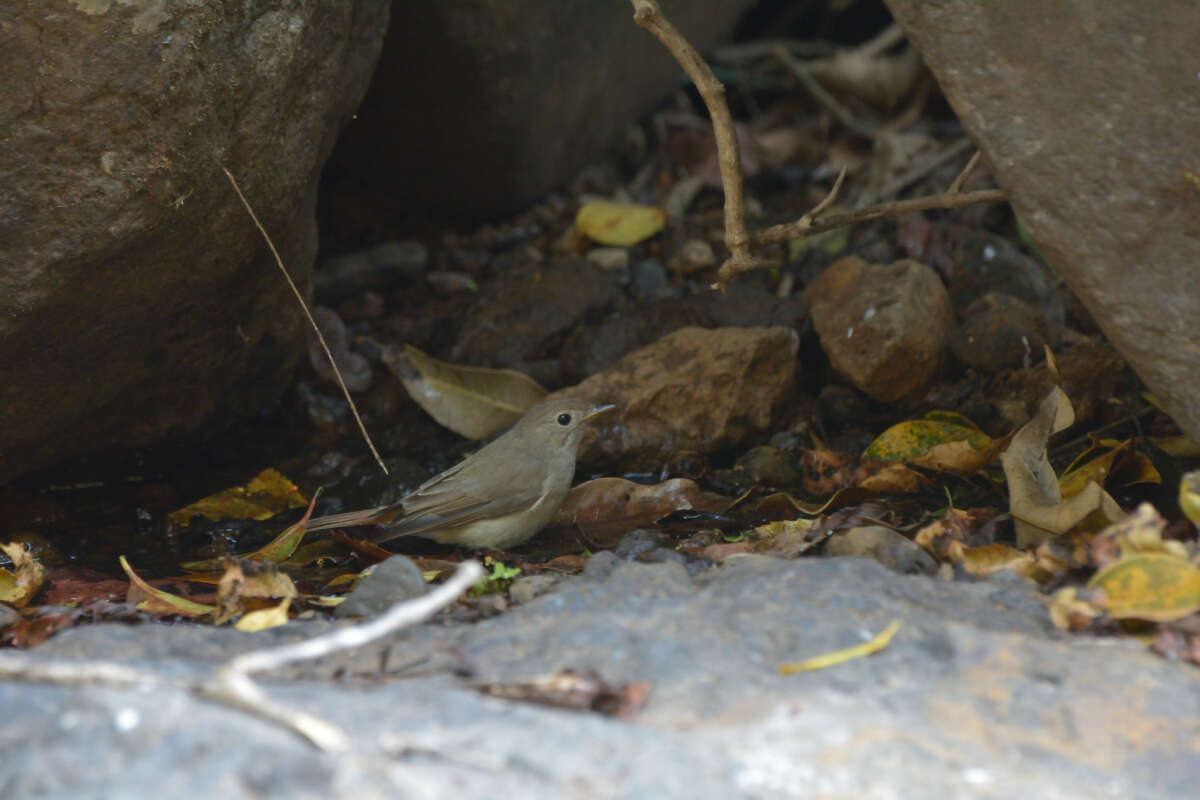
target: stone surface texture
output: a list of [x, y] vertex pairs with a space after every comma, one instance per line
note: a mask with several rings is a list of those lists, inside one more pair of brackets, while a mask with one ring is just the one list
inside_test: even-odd
[[242, 3], [13, 0], [0, 6], [0, 271], [0, 479], [117, 442], [136, 447], [171, 431], [193, 428], [214, 412], [252, 412], [281, 393], [302, 346], [301, 314], [257, 230], [236, 198], [221, 168], [232, 170], [302, 289], [309, 284], [316, 243], [314, 211], [319, 170], [365, 89], [388, 21], [385, 0], [290, 2], [251, 0]]
[[1200, 292], [1195, 290], [1200, 253], [1200, 159], [1200, 65], [1188, 55], [1195, 51], [1195, 31], [1200, 29], [1200, 5], [1180, 0], [1156, 5], [1152, 14], [1136, 4], [1051, 0], [1040, 4], [999, 3], [988, 0], [885, 0], [910, 40], [917, 46], [970, 135], [982, 149], [993, 172], [1041, 252], [1062, 275], [1112, 343], [1192, 438], [1200, 440], [1200, 343], [1195, 322], [1200, 318]]
[[[351, 733], [349, 751], [323, 755], [281, 729], [172, 687], [126, 690], [0, 682], [0, 783], [7, 796], [301, 797], [744, 798], [1101, 798], [1191, 798], [1200, 779], [1200, 691], [1195, 669], [1160, 660], [1135, 643], [1056, 634], [1035, 591], [1017, 579], [951, 583], [895, 574], [867, 559], [775, 559], [749, 555], [692, 578], [679, 564], [626, 563], [602, 552], [581, 577], [565, 578], [548, 592], [502, 615], [474, 623], [435, 622], [403, 633], [382, 652], [370, 647], [267, 681], [270, 699], [326, 718]], [[311, 636], [328, 625], [298, 622], [259, 634], [191, 626], [106, 624], [67, 631], [31, 653], [40, 659], [104, 659], [174, 676], [205, 676], [236, 652]], [[562, 668], [593, 670], [606, 681], [648, 683], [643, 711], [630, 721], [484, 696], [474, 686], [530, 682]], [[829, 668], [784, 676], [779, 665], [860, 643], [898, 618], [902, 626], [884, 651]]]
[[794, 395], [799, 337], [794, 329], [776, 326], [765, 328], [683, 328], [625, 356], [611, 368], [561, 392], [595, 402], [616, 404], [619, 410], [595, 421], [581, 446], [579, 462], [589, 464], [618, 462], [627, 467], [659, 465], [682, 451], [709, 453], [753, 444], [756, 437], [766, 437], [782, 408]]
[[831, 264], [805, 291], [804, 296], [823, 349], [833, 367], [862, 392], [884, 403], [921, 394], [936, 376], [943, 363], [955, 323], [947, 291], [936, 273], [930, 267], [909, 258], [887, 265], [873, 265], [856, 256], [847, 256]]
[[[359, 114], [333, 159], [338, 169], [380, 190], [379, 201], [403, 209], [465, 217], [492, 216], [521, 209], [618, 143], [626, 127], [655, 108], [672, 89], [683, 85], [682, 71], [657, 40], [635, 24], [629, 0], [598, 2], [589, 0], [408, 0], [396, 3], [380, 66]], [[664, 3], [664, 11], [697, 49], [705, 50], [729, 34], [748, 0], [694, 0]]]

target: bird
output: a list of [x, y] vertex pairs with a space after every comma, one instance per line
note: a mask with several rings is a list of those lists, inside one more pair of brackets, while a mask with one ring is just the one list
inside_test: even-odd
[[597, 405], [579, 398], [550, 398], [528, 409], [508, 431], [391, 505], [318, 517], [307, 524], [308, 531], [377, 524], [387, 529], [373, 541], [380, 543], [411, 535], [475, 549], [506, 549], [529, 540], [554, 517], [570, 488], [573, 478], [577, 452], [589, 421], [616, 408], [612, 405]]

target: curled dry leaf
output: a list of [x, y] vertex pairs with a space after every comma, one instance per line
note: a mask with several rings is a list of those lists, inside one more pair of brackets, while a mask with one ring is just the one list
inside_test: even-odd
[[0, 602], [5, 602], [17, 608], [21, 608], [28, 604], [41, 588], [46, 576], [46, 570], [22, 544], [18, 543], [0, 544], [0, 548], [12, 562], [13, 570], [0, 569]]
[[728, 509], [730, 502], [727, 498], [703, 492], [694, 480], [677, 478], [653, 485], [640, 484], [622, 478], [608, 477], [585, 482], [572, 489], [561, 506], [553, 524], [581, 528], [589, 538], [601, 542], [616, 541], [623, 533], [653, 524], [675, 511], [694, 510], [721, 513]]
[[209, 615], [216, 611], [215, 607], [195, 602], [152, 587], [133, 571], [124, 556], [119, 556], [119, 562], [130, 580], [129, 588], [126, 600], [137, 604], [137, 609], [158, 615], [177, 615], [194, 618]]
[[288, 622], [288, 611], [291, 601], [291, 597], [286, 597], [277, 605], [250, 612], [241, 617], [234, 626], [238, 630], [245, 632], [256, 632], [284, 625]]
[[546, 397], [547, 391], [531, 378], [517, 371], [453, 365], [433, 358], [414, 347], [406, 345], [403, 349], [388, 347], [382, 349], [381, 358], [390, 371], [401, 380], [409, 395], [440, 424], [469, 439], [482, 439], [512, 425], [531, 407]]
[[864, 453], [864, 458], [888, 462], [903, 462], [922, 467], [964, 475], [973, 474], [995, 457], [999, 449], [997, 442], [980, 431], [966, 418], [946, 412], [931, 412], [926, 418], [902, 422], [889, 428], [869, 445]]
[[1038, 544], [1075, 528], [1094, 514], [1097, 528], [1124, 518], [1124, 514], [1114, 500], [1096, 482], [1089, 482], [1074, 496], [1064, 502], [1058, 480], [1047, 456], [1046, 445], [1050, 435], [1067, 428], [1074, 422], [1074, 412], [1070, 401], [1060, 388], [1056, 387], [1043, 401], [1034, 417], [1015, 433], [1001, 459], [1009, 490], [1010, 512], [1014, 520], [1019, 548]]
[[219, 625], [246, 613], [245, 600], [253, 598], [292, 598], [298, 595], [296, 588], [289, 576], [279, 570], [277, 565], [270, 562], [259, 563], [238, 561], [227, 558], [225, 571], [218, 583], [218, 611], [213, 623]]

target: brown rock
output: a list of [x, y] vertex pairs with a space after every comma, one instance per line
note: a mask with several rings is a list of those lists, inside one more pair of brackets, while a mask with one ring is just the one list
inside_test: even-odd
[[170, 430], [192, 428], [214, 413], [256, 410], [282, 393], [304, 345], [301, 312], [256, 229], [220, 169], [233, 171], [301, 288], [307, 286], [317, 245], [314, 209], [319, 168], [365, 89], [387, 22], [388, 4], [381, 0], [288, 4], [256, 0], [215, 8], [209, 4], [84, 2], [47, 4], [36, 0], [14, 0], [0, 14], [0, 306], [0, 479], [117, 442], [143, 446]]
[[780, 327], [706, 329], [688, 326], [628, 355], [610, 369], [563, 392], [571, 395], [618, 404], [619, 412], [594, 423], [595, 433], [586, 440], [581, 451], [582, 462], [654, 465], [682, 450], [712, 452], [736, 447], [769, 431], [776, 413], [794, 391], [798, 337], [793, 329]]
[[1200, 30], [1200, 4], [1176, 2], [1154, 14], [1137, 4], [1052, 0], [1036, 4], [999, 3], [988, 0], [887, 0], [888, 6], [925, 59], [970, 135], [983, 149], [997, 181], [1006, 193], [1038, 248], [1071, 287], [1118, 350], [1191, 437], [1200, 439], [1200, 347], [1196, 347], [1196, 322], [1200, 317], [1200, 292], [1194, 290], [1200, 254], [1200, 193], [1195, 184], [1200, 138], [1197, 68], [1180, 61], [1180, 54], [1196, 51], [1195, 31]]
[[1015, 297], [1000, 293], [989, 293], [971, 305], [964, 314], [964, 320], [953, 337], [951, 344], [952, 353], [963, 363], [986, 372], [998, 372], [1003, 369], [1032, 364], [1043, 357], [1043, 344], [1046, 340], [1045, 325], [1038, 311]]
[[564, 338], [590, 312], [600, 312], [611, 303], [617, 291], [611, 276], [592, 263], [579, 259], [541, 265], [536, 269], [524, 269], [491, 287], [465, 321], [451, 356], [452, 361], [489, 367], [522, 368], [532, 361], [556, 356]]
[[887, 266], [871, 265], [854, 255], [836, 261], [809, 286], [804, 295], [823, 350], [836, 370], [846, 376], [860, 390], [879, 401], [888, 402], [916, 394], [925, 390], [940, 368], [954, 323], [949, 296], [934, 270], [909, 258]]

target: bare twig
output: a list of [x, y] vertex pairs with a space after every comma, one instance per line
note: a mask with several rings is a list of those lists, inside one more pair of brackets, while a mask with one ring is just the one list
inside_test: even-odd
[[970, 150], [974, 144], [965, 137], [914, 165], [899, 176], [875, 192], [866, 193], [857, 199], [858, 207], [866, 207], [884, 200], [889, 200], [912, 184], [925, 177], [943, 165], [956, 159]]
[[806, 227], [801, 225], [804, 218], [793, 223], [785, 223], [754, 232], [753, 240], [756, 245], [769, 245], [807, 236], [873, 219], [899, 216], [916, 211], [935, 209], [946, 209], [987, 202], [1004, 202], [1008, 199], [1002, 190], [981, 190], [975, 192], [918, 197], [874, 206], [834, 215], [815, 221]]
[[[990, 190], [962, 193], [958, 180], [953, 191], [934, 196], [893, 202], [818, 219], [818, 214], [830, 205], [842, 180], [819, 205], [795, 222], [774, 226], [751, 234], [746, 227], [743, 196], [742, 177], [733, 122], [724, 97], [724, 89], [694, 49], [664, 16], [655, 0], [632, 0], [635, 21], [658, 38], [692, 79], [708, 109], [713, 123], [725, 196], [725, 212], [726, 244], [732, 254], [719, 270], [717, 288], [721, 288], [735, 276], [767, 266], [771, 263], [751, 256], [751, 248], [802, 238], [871, 219], [898, 216], [915, 211], [939, 208], [945, 209], [985, 202], [1004, 202], [1008, 199], [1002, 190]], [[898, 27], [892, 26], [859, 50], [879, 54], [901, 40], [903, 35]]]
[[871, 138], [875, 132], [871, 127], [860, 122], [848, 108], [839, 101], [815, 79], [805, 66], [780, 44], [772, 51], [775, 58], [786, 67], [801, 85], [814, 99], [828, 110], [843, 126], [861, 136]]
[[468, 561], [461, 564], [450, 579], [426, 595], [398, 604], [376, 619], [297, 643], [242, 654], [231, 660], [211, 678], [199, 679], [177, 678], [105, 661], [41, 661], [19, 652], [0, 652], [0, 677], [62, 686], [104, 686], [127, 687], [162, 686], [186, 689], [205, 699], [245, 711], [298, 734], [320, 749], [332, 752], [345, 750], [349, 743], [348, 735], [337, 726], [321, 718], [271, 701], [249, 675], [254, 672], [277, 668], [299, 660], [316, 658], [361, 646], [402, 628], [422, 622], [453, 601], [485, 573], [476, 561]]
[[373, 456], [385, 475], [390, 474], [371, 439], [352, 399], [329, 347], [304, 298], [286, 268], [273, 242], [244, 195], [232, 173], [226, 167], [221, 168], [231, 183], [238, 197], [266, 242], [278, 266], [303, 310], [323, 349], [331, 365], [332, 369], [348, 403], [353, 416]]
[[691, 45], [663, 15], [656, 0], [631, 0], [636, 23], [655, 36], [668, 50], [692, 80], [706, 105], [712, 119], [725, 198], [725, 242], [731, 253], [730, 260], [739, 272], [759, 268], [766, 263], [755, 258], [750, 251], [750, 240], [745, 220], [742, 177], [736, 134], [730, 112], [724, 98], [724, 86], [717, 80], [708, 66]]
[[951, 195], [958, 194], [967, 179], [976, 167], [981, 159], [981, 151], [977, 150], [976, 151], [963, 169], [955, 179], [945, 194]]

